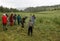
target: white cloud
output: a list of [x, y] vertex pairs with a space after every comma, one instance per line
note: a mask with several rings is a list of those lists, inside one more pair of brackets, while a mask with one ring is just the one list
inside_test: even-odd
[[12, 7], [15, 8], [28, 7], [32, 7], [33, 5], [33, 7], [37, 6], [41, 6], [52, 5], [60, 4], [60, 0], [0, 0], [0, 7], [1, 5], [5, 7], [10, 7], [8, 8]]

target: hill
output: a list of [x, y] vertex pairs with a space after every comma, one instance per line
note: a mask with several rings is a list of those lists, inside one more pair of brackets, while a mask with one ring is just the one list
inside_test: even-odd
[[59, 10], [60, 10], [60, 5], [55, 5], [53, 6], [41, 6], [33, 7], [29, 7], [24, 10], [26, 12], [36, 12], [47, 11]]

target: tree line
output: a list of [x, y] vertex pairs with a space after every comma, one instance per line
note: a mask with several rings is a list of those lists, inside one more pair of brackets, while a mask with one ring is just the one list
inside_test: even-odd
[[19, 10], [15, 8], [9, 8], [1, 6], [0, 7], [0, 12], [19, 12]]
[[0, 7], [0, 12], [36, 12], [47, 11], [59, 10], [60, 10], [60, 5], [56, 5], [52, 6], [41, 6], [33, 7], [29, 7], [23, 10], [19, 10], [15, 8], [9, 8], [1, 6]]
[[41, 6], [33, 7], [29, 7], [24, 10], [24, 12], [35, 12], [46, 11], [51, 11], [56, 10], [60, 10], [60, 5], [56, 5], [52, 6]]

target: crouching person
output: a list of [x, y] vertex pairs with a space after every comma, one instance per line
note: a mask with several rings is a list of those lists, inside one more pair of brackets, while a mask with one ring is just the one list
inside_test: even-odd
[[28, 36], [31, 35], [32, 37], [33, 30], [33, 26], [34, 28], [33, 23], [30, 19], [29, 21], [28, 26]]
[[4, 31], [8, 29], [6, 27], [7, 23], [7, 18], [6, 14], [3, 14], [2, 19], [3, 29]]
[[24, 25], [26, 21], [27, 17], [23, 17], [21, 20], [21, 27], [24, 28]]

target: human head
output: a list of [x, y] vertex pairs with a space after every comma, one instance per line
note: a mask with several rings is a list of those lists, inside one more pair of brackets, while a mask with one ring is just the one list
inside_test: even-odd
[[31, 22], [31, 20], [28, 21]]
[[34, 13], [33, 16], [35, 16]]
[[13, 16], [13, 14], [10, 15]]
[[19, 13], [18, 16], [20, 16]]
[[6, 16], [6, 14], [3, 14], [3, 16]]

